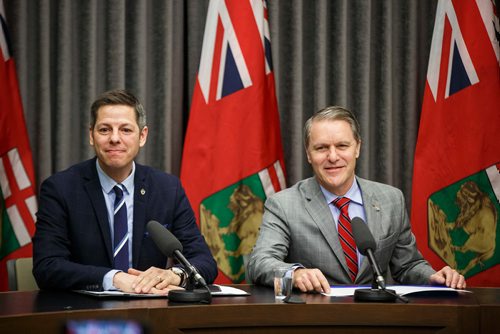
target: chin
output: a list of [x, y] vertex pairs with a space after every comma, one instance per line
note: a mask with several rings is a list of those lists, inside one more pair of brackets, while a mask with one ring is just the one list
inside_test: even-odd
[[115, 159], [108, 159], [104, 161], [103, 161], [105, 165], [109, 168], [118, 169], [122, 168], [126, 166], [126, 163], [120, 160], [119, 161]]
[[[337, 193], [340, 191], [339, 190], [343, 189], [343, 188], [345, 184], [344, 182], [338, 182], [340, 181], [338, 177], [337, 177], [335, 181], [336, 182], [327, 182], [326, 184], [328, 187], [329, 191], [337, 195], [341, 195]], [[328, 181], [330, 181], [329, 179]]]

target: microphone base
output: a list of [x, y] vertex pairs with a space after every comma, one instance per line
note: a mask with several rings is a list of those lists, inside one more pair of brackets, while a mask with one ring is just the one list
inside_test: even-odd
[[211, 299], [211, 295], [209, 291], [204, 289], [194, 289], [192, 290], [173, 290], [169, 291], [168, 296], [169, 301], [181, 303], [210, 303]]
[[395, 302], [397, 298], [395, 290], [391, 290], [387, 289], [388, 290], [372, 289], [356, 289], [354, 293], [354, 300], [364, 302]]

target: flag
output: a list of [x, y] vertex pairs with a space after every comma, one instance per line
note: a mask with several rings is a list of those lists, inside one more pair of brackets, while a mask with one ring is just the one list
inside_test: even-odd
[[239, 283], [245, 280], [245, 262], [256, 240], [262, 218], [264, 201], [269, 196], [285, 187], [285, 173], [279, 120], [272, 67], [267, 5], [263, 0], [212, 0], [209, 5], [199, 68], [193, 94], [189, 121], [184, 146], [181, 170], [181, 179], [203, 234], [219, 268], [218, 283]]
[[432, 41], [418, 137], [415, 155], [411, 214], [413, 230], [416, 236], [419, 249], [436, 270], [447, 264], [456, 269], [466, 277], [468, 286], [500, 286], [500, 204], [500, 72], [499, 23], [494, 0], [440, 0], [438, 4]]
[[17, 80], [15, 65], [10, 48], [3, 4], [0, 0], [0, 113], [0, 262], [0, 291], [5, 291], [8, 287], [6, 261], [10, 259], [32, 256], [31, 238], [35, 229], [35, 214], [37, 210], [37, 203], [35, 189], [35, 181], [32, 157]]

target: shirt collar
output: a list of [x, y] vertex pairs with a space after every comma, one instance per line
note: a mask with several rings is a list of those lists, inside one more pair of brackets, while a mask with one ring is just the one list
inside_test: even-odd
[[[98, 174], [99, 180], [102, 188], [107, 195], [112, 191], [114, 186], [118, 184], [118, 183], [106, 174], [100, 166], [96, 158], [96, 167]], [[129, 193], [132, 188], [133, 190], [133, 183], [135, 172], [135, 163], [133, 160], [132, 170], [131, 174], [121, 183], [125, 188], [125, 192]]]
[[[356, 178], [355, 178], [353, 183], [350, 188], [344, 196], [341, 197], [346, 197], [350, 199], [351, 201], [360, 205], [363, 205], [362, 195], [361, 194], [361, 190], [359, 186]], [[320, 188], [323, 193], [326, 200], [328, 204], [335, 200], [338, 196], [330, 192], [325, 188], [321, 185], [320, 184]]]

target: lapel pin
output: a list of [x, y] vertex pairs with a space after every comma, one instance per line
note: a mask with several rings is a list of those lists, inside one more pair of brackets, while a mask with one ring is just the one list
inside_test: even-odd
[[145, 195], [146, 192], [144, 188], [143, 187], [140, 191], [141, 195]]

